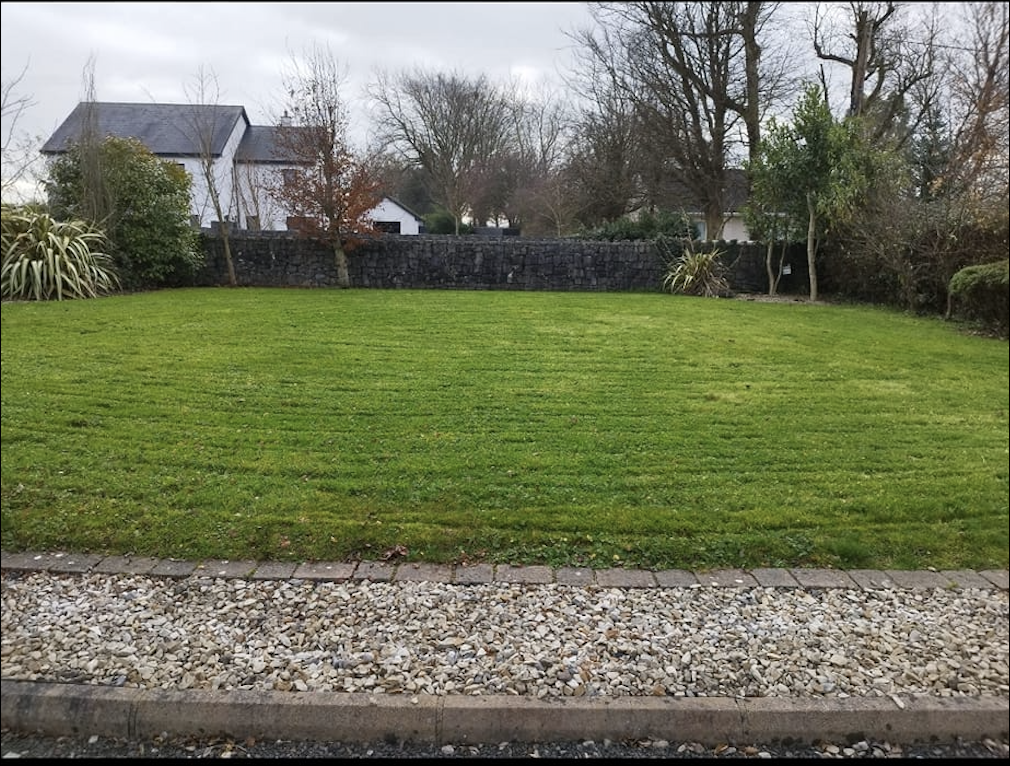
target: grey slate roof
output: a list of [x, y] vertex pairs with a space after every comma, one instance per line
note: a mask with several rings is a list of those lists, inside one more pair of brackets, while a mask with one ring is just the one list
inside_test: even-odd
[[214, 156], [220, 156], [237, 122], [243, 121], [247, 127], [249, 122], [243, 106], [139, 103], [81, 102], [77, 106], [40, 149], [43, 154], [57, 154], [65, 152], [82, 135], [82, 128], [89, 111], [93, 109], [97, 120], [97, 132], [103, 138], [110, 135], [122, 138], [137, 138], [156, 156], [198, 157], [201, 153], [194, 133], [204, 128], [195, 126], [209, 126], [213, 128], [211, 151]]
[[[665, 183], [661, 187], [663, 206], [671, 210], [684, 210], [688, 212], [698, 213], [703, 210], [703, 205], [699, 201], [697, 192], [692, 189], [680, 178], [672, 175], [665, 179]], [[723, 209], [727, 212], [739, 212], [747, 201], [748, 197], [747, 178], [745, 170], [735, 168], [727, 168], [724, 177], [725, 183], [723, 201]]]
[[296, 131], [300, 128], [288, 126], [249, 126], [236, 153], [236, 161], [242, 163], [298, 164], [291, 154], [277, 138], [282, 131]]

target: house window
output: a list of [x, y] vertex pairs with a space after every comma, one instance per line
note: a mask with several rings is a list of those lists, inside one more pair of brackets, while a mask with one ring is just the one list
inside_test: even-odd
[[393, 234], [401, 234], [401, 222], [397, 221], [375, 221], [374, 225], [377, 230], [384, 233]]
[[294, 169], [283, 169], [281, 172], [284, 185], [289, 185], [294, 184], [297, 180], [297, 171]]

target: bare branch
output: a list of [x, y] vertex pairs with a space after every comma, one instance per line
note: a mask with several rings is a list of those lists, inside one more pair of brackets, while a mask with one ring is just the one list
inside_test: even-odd
[[220, 89], [217, 77], [213, 70], [200, 66], [190, 82], [183, 86], [192, 107], [185, 128], [189, 139], [197, 148], [200, 178], [216, 219], [220, 223], [219, 234], [221, 238], [230, 286], [238, 285], [231, 249], [229, 221], [231, 217], [222, 198], [222, 190], [231, 189], [234, 195], [235, 181], [234, 168], [219, 160], [215, 147], [215, 138], [221, 126], [219, 122]]
[[37, 150], [31, 137], [25, 135], [21, 128], [22, 120], [28, 110], [37, 104], [31, 96], [18, 91], [29, 67], [27, 62], [18, 74], [2, 84], [2, 118], [5, 125], [2, 138], [2, 193], [4, 197], [17, 196], [17, 188], [26, 178], [38, 162]]
[[787, 83], [780, 61], [764, 55], [769, 20], [778, 4], [755, 2], [636, 2], [628, 3], [593, 3], [590, 9], [600, 31], [579, 32], [584, 58], [606, 75], [612, 87], [606, 97], [625, 99], [633, 106], [641, 163], [636, 170], [646, 206], [670, 208], [671, 204], [684, 204], [683, 186], [703, 206], [709, 234], [717, 235], [723, 228], [727, 168], [740, 162], [744, 146], [749, 156], [758, 150], [762, 114], [779, 96]]

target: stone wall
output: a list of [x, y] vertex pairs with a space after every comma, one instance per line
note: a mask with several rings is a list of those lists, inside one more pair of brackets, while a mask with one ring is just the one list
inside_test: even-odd
[[[628, 241], [616, 242], [563, 239], [437, 235], [406, 236], [386, 235], [361, 246], [348, 255], [349, 271], [353, 287], [374, 288], [576, 291], [661, 291], [666, 262], [652, 241]], [[287, 232], [253, 232], [233, 231], [230, 242], [237, 279], [241, 286], [329, 287], [337, 284], [333, 253], [325, 247]], [[729, 265], [731, 288], [737, 292], [767, 292], [763, 245], [722, 242], [697, 245], [696, 250], [714, 244], [725, 252], [724, 261]], [[207, 286], [228, 284], [221, 237], [205, 230], [201, 237], [208, 259], [196, 282]], [[791, 274], [782, 277], [780, 293], [804, 293], [807, 289], [806, 263], [802, 248], [790, 251]]]

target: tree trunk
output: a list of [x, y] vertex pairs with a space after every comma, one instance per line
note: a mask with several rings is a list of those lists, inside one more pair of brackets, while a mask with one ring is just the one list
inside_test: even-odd
[[221, 228], [222, 242], [230, 286], [237, 286], [237, 281], [230, 244], [230, 234], [225, 228], [228, 224], [222, 221], [221, 223], [222, 229]]
[[748, 137], [749, 160], [754, 163], [758, 158], [760, 142], [761, 101], [759, 64], [761, 56], [761, 48], [757, 40], [758, 24], [762, 3], [758, 2], [747, 2], [742, 15], [741, 29], [744, 42], [745, 68], [745, 75], [747, 99], [744, 106], [743, 115]]
[[214, 211], [218, 222], [218, 230], [221, 237], [230, 286], [237, 286], [237, 280], [233, 262], [230, 241], [230, 222], [226, 220], [218, 192], [212, 166], [209, 152], [204, 154], [208, 159], [202, 160], [202, 168]]
[[777, 294], [777, 289], [783, 275], [785, 261], [788, 251], [789, 245], [788, 240], [783, 239], [779, 256], [775, 280], [776, 292]]
[[774, 240], [769, 240], [766, 250], [766, 268], [768, 279], [768, 296], [775, 296], [777, 292], [777, 279], [773, 267], [773, 262]]
[[849, 116], [858, 116], [863, 113], [865, 104], [865, 96], [863, 88], [867, 75], [867, 70], [871, 48], [873, 42], [874, 24], [870, 18], [867, 10], [860, 8], [856, 13], [854, 38], [857, 44], [856, 56], [852, 66], [852, 79], [850, 89], [850, 101]]
[[725, 221], [723, 214], [723, 207], [720, 193], [714, 193], [705, 206], [704, 212], [706, 225], [706, 239], [710, 241], [722, 240]]
[[334, 251], [337, 274], [337, 283], [340, 288], [348, 288], [350, 283], [347, 256], [341, 244], [337, 243], [334, 247]]
[[811, 301], [817, 300], [817, 276], [815, 263], [816, 247], [816, 209], [813, 193], [807, 192], [808, 220], [807, 245], [807, 256], [809, 279], [810, 294], [809, 296]]

